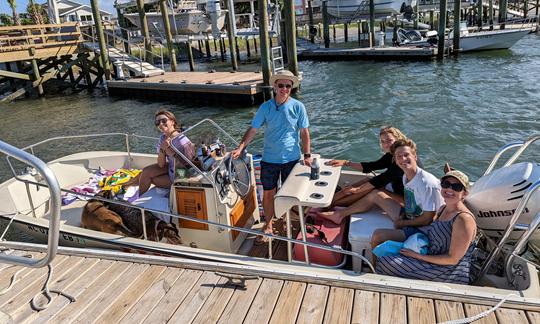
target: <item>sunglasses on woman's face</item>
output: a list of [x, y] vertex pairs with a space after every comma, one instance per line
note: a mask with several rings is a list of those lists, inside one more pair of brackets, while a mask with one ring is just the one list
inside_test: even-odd
[[155, 125], [158, 126], [161, 124], [166, 124], [168, 120], [168, 118], [162, 118], [160, 119], [156, 119], [155, 121]]
[[287, 89], [291, 89], [292, 87], [292, 85], [290, 84], [285, 84], [279, 83], [277, 84], [278, 88], [280, 88], [281, 89], [285, 87]]
[[453, 191], [460, 192], [464, 190], [464, 188], [463, 184], [459, 183], [452, 183], [446, 180], [442, 180], [444, 181], [441, 181], [441, 187], [446, 189], [451, 188]]

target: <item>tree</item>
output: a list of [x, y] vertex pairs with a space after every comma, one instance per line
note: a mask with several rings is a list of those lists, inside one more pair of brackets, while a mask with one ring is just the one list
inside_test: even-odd
[[15, 25], [20, 25], [20, 21], [18, 15], [16, 11], [16, 1], [14, 0], [7, 0], [7, 1], [9, 5], [12, 10], [13, 20]]
[[0, 13], [0, 24], [2, 24], [4, 26], [9, 26], [13, 25], [13, 19], [9, 15], [4, 13]]
[[29, 2], [27, 6], [27, 11], [31, 18], [34, 24], [42, 24], [46, 23], [46, 21], [44, 17], [45, 11], [44, 13], [44, 8], [40, 5], [35, 3], [34, 0], [29, 0]]

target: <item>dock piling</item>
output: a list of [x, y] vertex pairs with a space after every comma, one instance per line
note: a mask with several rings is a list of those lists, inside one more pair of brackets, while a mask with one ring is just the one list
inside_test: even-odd
[[[97, 33], [100, 50], [101, 61], [103, 65], [102, 65], [105, 75], [106, 80], [111, 80], [111, 73], [109, 63], [108, 53], [107, 46], [105, 40], [102, 23], [101, 22], [101, 15], [99, 10], [98, 1], [96, 0], [91, 0], [91, 6], [95, 22], [96, 31]], [[142, 0], [137, 0], [140, 1]]]
[[236, 72], [238, 70], [237, 53], [237, 49], [235, 41], [235, 27], [234, 8], [234, 4], [233, 0], [226, 0], [225, 3], [228, 11], [227, 14], [227, 34], [228, 36], [230, 53], [232, 69]]
[[186, 44], [186, 48], [188, 56], [190, 71], [194, 71], [194, 59], [191, 45], [191, 41], [188, 36], [188, 39], [185, 44]]
[[298, 76], [299, 73], [298, 68], [297, 54], [296, 43], [296, 26], [295, 22], [294, 1], [292, 0], [285, 0], [284, 4], [285, 8], [285, 15], [284, 19], [285, 23], [285, 30], [287, 50], [288, 68], [294, 75]]
[[461, 1], [454, 1], [454, 26], [453, 45], [453, 54], [457, 56], [459, 52], [460, 46], [460, 23], [459, 14], [455, 15], [461, 11]]
[[443, 59], [444, 57], [445, 45], [445, 33], [446, 25], [447, 13], [446, 15], [447, 9], [447, 0], [440, 0], [439, 24], [439, 28], [438, 33], [439, 37], [438, 44], [438, 50], [437, 55], [438, 59]]
[[[145, 49], [147, 53], [143, 56], [146, 57], [146, 61], [153, 64], [152, 46], [147, 21], [144, 5], [144, 0], [136, 0], [140, 20], [141, 24], [141, 29], [144, 40]], [[100, 14], [98, 9], [97, 13]], [[98, 0], [92, 0], [93, 2]], [[96, 17], [95, 13], [93, 17]], [[97, 2], [96, 5], [97, 8]]]
[[322, 5], [323, 30], [324, 44], [325, 48], [329, 48], [330, 43], [329, 28], [329, 23], [327, 7], [327, 1], [323, 0]]
[[171, 30], [167, 7], [166, 0], [160, 0], [160, 7], [162, 14], [163, 21], [169, 54], [171, 66], [171, 70], [176, 73], [177, 68], [176, 55], [176, 51], [173, 43]]
[[263, 79], [263, 99], [266, 100], [270, 99], [272, 96], [272, 92], [270, 82], [271, 71], [270, 54], [270, 41], [268, 31], [268, 13], [267, 9], [268, 5], [268, 0], [258, 0], [259, 22], [259, 32], [260, 42], [261, 60]]

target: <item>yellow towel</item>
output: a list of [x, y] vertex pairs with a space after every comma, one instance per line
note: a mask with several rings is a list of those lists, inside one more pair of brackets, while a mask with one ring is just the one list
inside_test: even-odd
[[104, 190], [111, 190], [115, 194], [119, 193], [123, 193], [123, 189], [122, 185], [126, 183], [131, 179], [137, 176], [142, 171], [137, 169], [118, 169], [115, 173], [103, 179], [99, 182], [99, 186]]

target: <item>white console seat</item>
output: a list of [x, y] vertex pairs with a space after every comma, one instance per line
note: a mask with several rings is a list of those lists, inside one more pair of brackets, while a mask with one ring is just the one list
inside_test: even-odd
[[[377, 208], [364, 213], [351, 215], [348, 239], [351, 245], [351, 250], [356, 253], [363, 254], [368, 260], [372, 260], [371, 246], [370, 243], [373, 232], [379, 228], [394, 229], [393, 221], [382, 210]], [[353, 271], [361, 271], [362, 265], [362, 261], [358, 258], [353, 257]]]

